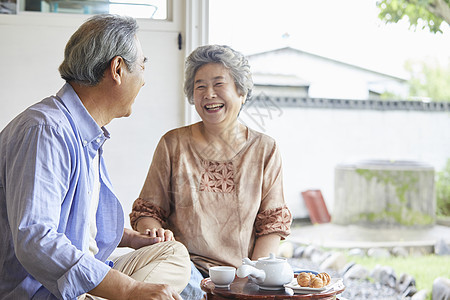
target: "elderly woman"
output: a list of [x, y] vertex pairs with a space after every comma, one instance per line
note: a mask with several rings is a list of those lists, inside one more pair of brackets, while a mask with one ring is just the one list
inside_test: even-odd
[[188, 248], [193, 264], [190, 288], [198, 288], [200, 295], [191, 290], [185, 290], [182, 296], [193, 299], [201, 297], [200, 280], [207, 275], [209, 267], [219, 265], [241, 266], [242, 258], [249, 257], [254, 260], [277, 252], [280, 240], [290, 234], [291, 215], [283, 198], [281, 157], [278, 146], [272, 138], [249, 128], [238, 121], [238, 115], [243, 106], [250, 98], [253, 85], [249, 64], [244, 56], [227, 46], [210, 45], [197, 48], [191, 53], [186, 62], [184, 90], [190, 103], [194, 105], [202, 121], [191, 125], [170, 131], [162, 137], [157, 147], [144, 185], [139, 198], [135, 201], [130, 215], [132, 227], [140, 232], [160, 237], [162, 241], [175, 239], [181, 242]]

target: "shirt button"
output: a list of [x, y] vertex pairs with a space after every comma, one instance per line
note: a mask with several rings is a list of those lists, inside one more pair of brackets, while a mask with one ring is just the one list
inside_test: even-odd
[[86, 146], [88, 143], [88, 141], [87, 140], [83, 140], [83, 144]]
[[97, 138], [96, 141], [98, 143], [100, 143], [101, 139], [100, 141], [100, 138]]

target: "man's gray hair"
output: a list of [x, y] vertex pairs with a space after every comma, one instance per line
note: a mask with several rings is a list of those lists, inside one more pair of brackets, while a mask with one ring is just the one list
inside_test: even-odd
[[138, 28], [136, 20], [131, 17], [107, 14], [97, 15], [90, 18], [83, 24], [79, 28], [70, 38], [65, 48], [64, 56], [64, 60], [60, 66], [59, 71], [62, 78], [68, 82], [73, 81], [84, 85], [93, 86], [97, 85], [103, 77], [105, 71], [114, 57], [121, 56], [124, 60], [127, 67], [131, 72], [136, 65], [137, 55], [137, 46], [135, 38]]
[[248, 61], [243, 54], [232, 49], [231, 47], [223, 45], [208, 45], [204, 46], [200, 46], [191, 53], [186, 60], [185, 67], [185, 73], [184, 92], [188, 99], [189, 103], [193, 104], [194, 81], [196, 73], [201, 66], [210, 63], [221, 63], [229, 70], [231, 75], [240, 94], [241, 95], [247, 95], [246, 101], [251, 98], [253, 86], [253, 82], [249, 64]]

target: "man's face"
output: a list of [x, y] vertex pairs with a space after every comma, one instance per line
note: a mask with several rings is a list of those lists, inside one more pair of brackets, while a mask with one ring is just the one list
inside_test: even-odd
[[122, 100], [123, 106], [122, 117], [126, 117], [130, 115], [132, 111], [132, 105], [140, 90], [145, 83], [144, 76], [145, 64], [148, 58], [144, 57], [141, 45], [139, 40], [136, 36], [136, 44], [138, 53], [137, 57], [138, 57], [133, 67], [131, 67], [131, 71], [125, 67], [125, 75], [123, 78], [123, 87]]

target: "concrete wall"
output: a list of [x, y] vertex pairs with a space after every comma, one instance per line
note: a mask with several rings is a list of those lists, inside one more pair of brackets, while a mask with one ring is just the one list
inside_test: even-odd
[[334, 200], [334, 172], [337, 164], [350, 161], [372, 159], [403, 160], [412, 160], [425, 162], [433, 166], [437, 172], [442, 169], [450, 154], [450, 109], [440, 111], [422, 110], [389, 110], [318, 107], [279, 106], [275, 103], [260, 105], [249, 104], [241, 114], [241, 120], [251, 127], [275, 138], [280, 146], [283, 160], [285, 197], [295, 217], [299, 218], [308, 216], [300, 192], [309, 189], [320, 189], [330, 212], [332, 215]]

